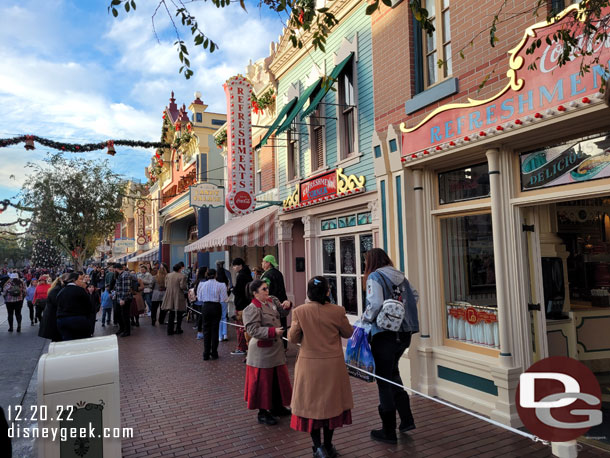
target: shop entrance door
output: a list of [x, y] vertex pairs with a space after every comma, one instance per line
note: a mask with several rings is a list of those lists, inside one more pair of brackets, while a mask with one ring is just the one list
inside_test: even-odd
[[543, 288], [539, 228], [538, 207], [527, 207], [522, 209], [522, 237], [524, 252], [525, 279], [528, 286], [527, 303], [529, 319], [531, 359], [526, 367], [548, 356], [547, 330], [544, 303], [544, 292]]

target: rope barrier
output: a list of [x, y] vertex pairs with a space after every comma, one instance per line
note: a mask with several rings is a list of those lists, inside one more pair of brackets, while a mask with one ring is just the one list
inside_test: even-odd
[[[539, 437], [501, 423], [465, 409], [445, 401], [425, 394], [411, 388], [406, 387], [393, 381], [377, 375], [355, 366], [346, 363], [346, 366], [383, 381], [403, 389], [411, 394], [415, 394], [429, 400], [454, 409], [471, 416], [516, 434], [547, 446], [551, 445], [549, 441], [544, 440]], [[221, 322], [231, 326], [243, 328], [246, 326], [222, 320]], [[188, 306], [186, 306], [194, 312], [200, 314], [202, 313]], [[288, 341], [287, 337], [282, 337], [282, 339]]]

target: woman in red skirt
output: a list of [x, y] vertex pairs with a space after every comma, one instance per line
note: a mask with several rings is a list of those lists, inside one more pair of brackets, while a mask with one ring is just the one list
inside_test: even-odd
[[[291, 429], [310, 433], [313, 443], [313, 457], [318, 458], [334, 458], [338, 454], [332, 443], [334, 429], [351, 423], [351, 411], [353, 404], [350, 382], [345, 364], [341, 338], [347, 338], [352, 335], [353, 329], [347, 318], [345, 308], [329, 303], [329, 282], [324, 277], [316, 276], [308, 282], [307, 295], [310, 302], [295, 308], [288, 336], [289, 342], [302, 344], [295, 367], [294, 389], [291, 406], [292, 410]], [[321, 440], [321, 429], [324, 429], [324, 444]]]
[[251, 338], [248, 346], [245, 388], [245, 399], [250, 410], [259, 409], [258, 422], [262, 424], [271, 425], [277, 424], [276, 416], [285, 416], [290, 414], [290, 410], [284, 406], [290, 405], [292, 390], [289, 375], [286, 365], [285, 351], [281, 340], [283, 333], [280, 321], [280, 316], [287, 316], [292, 305], [288, 300], [281, 304], [278, 299], [269, 295], [269, 289], [266, 283], [260, 280], [254, 280], [249, 285], [249, 293], [253, 296], [251, 304], [243, 310], [243, 320], [246, 332]]

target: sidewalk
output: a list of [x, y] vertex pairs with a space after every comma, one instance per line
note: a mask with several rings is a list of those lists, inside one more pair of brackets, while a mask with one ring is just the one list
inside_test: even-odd
[[[122, 440], [124, 457], [288, 457], [311, 457], [311, 442], [308, 434], [293, 431], [289, 427], [289, 418], [283, 418], [277, 426], [265, 426], [257, 424], [255, 411], [248, 411], [242, 396], [245, 368], [242, 357], [229, 355], [235, 344], [233, 329], [230, 342], [220, 342], [220, 360], [202, 362], [202, 341], [197, 341], [189, 323], [185, 323], [183, 335], [167, 336], [165, 326], [151, 327], [149, 318], [141, 317], [141, 327], [133, 330], [130, 337], [120, 339], [120, 360], [122, 427], [134, 427], [134, 438]], [[369, 437], [369, 430], [379, 427], [376, 385], [351, 379], [355, 407], [352, 412], [353, 425], [336, 430], [334, 441], [341, 457], [551, 457], [551, 449], [426, 399], [412, 397], [412, 408], [418, 429], [400, 437], [397, 446], [373, 442]], [[578, 457], [609, 456], [605, 452], [585, 446]], [[288, 360], [291, 377], [296, 355], [296, 348], [290, 348]], [[115, 328], [111, 326], [104, 331], [95, 334], [109, 333]]]

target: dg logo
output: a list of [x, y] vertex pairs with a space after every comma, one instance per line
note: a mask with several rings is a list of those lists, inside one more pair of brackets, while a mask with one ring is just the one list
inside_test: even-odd
[[564, 442], [576, 439], [584, 434], [592, 427], [602, 423], [601, 400], [602, 399], [600, 386], [595, 376], [589, 368], [577, 360], [566, 357], [550, 357], [537, 362], [521, 375], [516, 394], [517, 410], [521, 420], [530, 432], [545, 440], [555, 442]]

